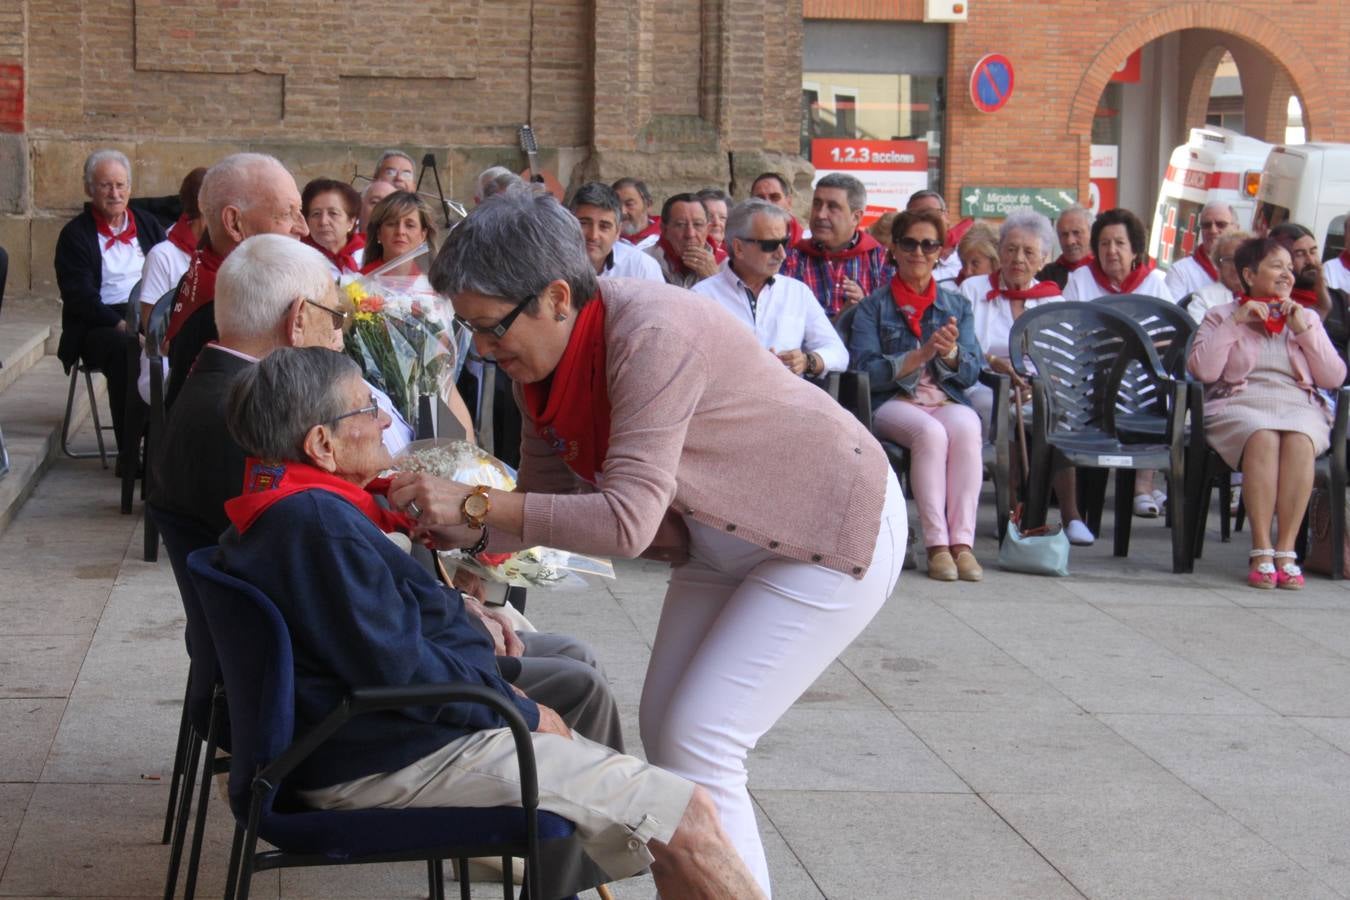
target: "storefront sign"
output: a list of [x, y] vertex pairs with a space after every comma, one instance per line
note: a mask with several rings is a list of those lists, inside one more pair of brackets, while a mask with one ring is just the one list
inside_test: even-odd
[[864, 228], [887, 211], [903, 209], [911, 194], [928, 187], [928, 150], [926, 142], [827, 138], [812, 140], [811, 145], [811, 160], [816, 169], [815, 180], [836, 172], [850, 174], [863, 182], [868, 194], [867, 208], [863, 222]]
[[1077, 191], [1071, 188], [1018, 188], [975, 186], [964, 188], [961, 192], [960, 213], [962, 217], [989, 218], [1004, 218], [1011, 212], [1018, 209], [1030, 209], [1052, 218], [1065, 208], [1078, 202]]
[[1119, 147], [1115, 145], [1094, 145], [1090, 149], [1090, 165], [1089, 169], [1090, 189], [1089, 210], [1095, 216], [1100, 210], [1117, 208], [1118, 203]]
[[1014, 86], [1014, 71], [1011, 61], [1003, 54], [988, 54], [980, 59], [973, 68], [970, 80], [970, 95], [974, 104], [981, 112], [992, 113], [1002, 108], [1011, 96]]

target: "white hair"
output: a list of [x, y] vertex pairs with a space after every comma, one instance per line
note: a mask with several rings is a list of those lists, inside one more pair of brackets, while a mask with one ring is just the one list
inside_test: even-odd
[[379, 171], [390, 158], [400, 158], [406, 160], [409, 164], [415, 168], [416, 164], [412, 157], [405, 152], [397, 149], [387, 149], [381, 155], [376, 165], [375, 172], [378, 177]]
[[1201, 215], [1212, 210], [1226, 210], [1233, 221], [1235, 225], [1237, 217], [1233, 206], [1225, 200], [1215, 199], [1207, 202], [1201, 210]]
[[209, 230], [221, 228], [221, 212], [229, 205], [246, 212], [260, 199], [258, 187], [268, 173], [276, 171], [290, 175], [284, 166], [273, 156], [257, 153], [238, 153], [228, 156], [211, 167], [204, 176], [198, 198], [198, 205]]
[[298, 297], [317, 301], [325, 295], [334, 283], [330, 265], [320, 252], [289, 236], [270, 234], [260, 234], [248, 238], [237, 246], [222, 263], [217, 276], [214, 313], [218, 331], [223, 337], [256, 339], [273, 335], [282, 317]]
[[491, 166], [478, 175], [475, 198], [479, 203], [489, 197], [515, 186], [524, 184], [523, 179], [512, 171], [502, 166]]
[[1048, 219], [1041, 213], [1025, 208], [1011, 210], [1000, 227], [998, 245], [1001, 251], [1011, 232], [1020, 231], [1034, 236], [1039, 240], [1042, 254], [1048, 256], [1054, 245], [1055, 233]]
[[130, 190], [132, 179], [132, 168], [128, 157], [123, 153], [117, 150], [108, 148], [94, 151], [85, 160], [83, 173], [85, 190], [92, 192], [94, 175], [98, 166], [106, 162], [115, 162], [122, 166], [126, 173], [128, 190]]
[[1068, 206], [1061, 210], [1056, 219], [1057, 224], [1072, 215], [1082, 216], [1090, 226], [1093, 218], [1091, 212], [1082, 205], [1076, 203]]

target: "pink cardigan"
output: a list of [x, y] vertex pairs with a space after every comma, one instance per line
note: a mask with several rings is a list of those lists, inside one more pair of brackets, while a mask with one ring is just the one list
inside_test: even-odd
[[625, 557], [637, 557], [650, 545], [669, 509], [789, 558], [814, 563], [861, 578], [871, 561], [878, 534], [889, 463], [878, 442], [824, 391], [792, 374], [717, 302], [676, 287], [631, 279], [600, 279], [606, 314], [607, 368], [612, 421], [610, 443], [598, 491], [582, 483], [539, 436], [526, 411], [518, 489], [526, 492], [523, 543]]
[[[1205, 383], [1205, 412], [1207, 416], [1222, 410], [1229, 400], [1243, 391], [1263, 341], [1270, 339], [1262, 330], [1233, 321], [1236, 304], [1228, 303], [1208, 310], [1193, 340], [1187, 363], [1188, 370], [1196, 379]], [[1302, 334], [1294, 335], [1287, 345], [1297, 385], [1310, 393], [1317, 387], [1333, 389], [1341, 387], [1346, 374], [1346, 368], [1327, 336], [1318, 315], [1310, 315], [1311, 325]]]

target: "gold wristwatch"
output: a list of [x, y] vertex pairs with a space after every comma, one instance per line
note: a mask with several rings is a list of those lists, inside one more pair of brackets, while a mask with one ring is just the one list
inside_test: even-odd
[[484, 527], [486, 518], [491, 508], [491, 501], [488, 487], [480, 484], [468, 495], [463, 500], [461, 510], [466, 523], [470, 527], [480, 529]]

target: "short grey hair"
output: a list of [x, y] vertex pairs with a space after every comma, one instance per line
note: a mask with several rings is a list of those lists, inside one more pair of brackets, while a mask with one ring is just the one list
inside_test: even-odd
[[412, 157], [407, 153], [401, 150], [395, 149], [386, 149], [381, 155], [376, 164], [375, 170], [375, 174], [379, 176], [379, 171], [390, 158], [400, 158], [405, 160], [415, 168], [416, 164]]
[[782, 221], [790, 227], [791, 215], [785, 210], [767, 201], [755, 198], [751, 198], [740, 202], [730, 210], [725, 226], [725, 240], [728, 245], [734, 239], [747, 240], [752, 230], [755, 216], [762, 215]]
[[1021, 208], [1010, 211], [1000, 227], [998, 238], [998, 246], [1001, 251], [1012, 231], [1021, 231], [1035, 236], [1040, 242], [1042, 255], [1049, 256], [1055, 244], [1055, 232], [1047, 217], [1031, 209]]
[[[430, 270], [430, 280], [435, 290], [448, 298], [469, 291], [515, 304], [539, 294], [554, 280], [565, 280], [571, 289], [573, 308], [582, 307], [598, 290], [595, 271], [588, 256], [578, 220], [549, 193], [512, 189], [485, 200], [449, 233]], [[538, 310], [537, 300], [525, 308], [532, 314]]]
[[732, 204], [732, 198], [726, 191], [719, 188], [705, 188], [697, 192], [696, 196], [705, 203], [705, 209], [707, 201], [719, 201], [725, 204], [730, 208]]
[[865, 209], [867, 196], [865, 187], [861, 181], [853, 176], [838, 172], [834, 172], [826, 175], [817, 182], [816, 189], [825, 188], [842, 189], [846, 191], [848, 204], [851, 211], [856, 212]]
[[1056, 219], [1056, 225], [1071, 216], [1081, 216], [1090, 226], [1093, 219], [1092, 213], [1086, 208], [1080, 204], [1075, 203], [1066, 207], [1060, 211]]
[[934, 199], [938, 201], [938, 208], [945, 213], [948, 209], [946, 201], [940, 192], [930, 189], [920, 189], [909, 196], [906, 202], [906, 209], [909, 209], [915, 201], [927, 199]]
[[223, 210], [228, 206], [234, 206], [242, 211], [247, 211], [259, 198], [258, 186], [265, 174], [276, 171], [290, 175], [282, 163], [272, 155], [246, 152], [229, 155], [211, 167], [204, 176], [198, 198], [198, 204], [209, 230], [212, 224], [219, 227]]
[[475, 197], [480, 202], [496, 194], [517, 186], [525, 184], [524, 180], [517, 174], [502, 166], [491, 166], [479, 174], [476, 184]]
[[260, 234], [248, 238], [236, 247], [223, 262], [217, 275], [214, 314], [218, 332], [229, 338], [263, 338], [274, 334], [281, 319], [298, 297], [316, 301], [323, 297], [334, 281], [329, 264], [320, 252], [288, 236], [272, 234]]
[[621, 218], [621, 203], [615, 191], [608, 185], [602, 182], [589, 182], [580, 186], [573, 195], [568, 205], [569, 209], [574, 213], [582, 206], [590, 206], [609, 211], [614, 214], [616, 222]]
[[1237, 224], [1237, 214], [1232, 204], [1224, 200], [1219, 199], [1215, 199], [1207, 202], [1203, 207], [1201, 211], [1201, 215], [1208, 211], [1222, 209], [1227, 211], [1230, 217], [1234, 220], [1233, 224]]
[[294, 461], [308, 462], [303, 446], [306, 435], [315, 425], [331, 423], [347, 411], [343, 387], [348, 378], [361, 376], [360, 367], [345, 354], [325, 348], [313, 347], [298, 348], [284, 347], [271, 352], [257, 364], [239, 372], [231, 386], [226, 405], [226, 425], [233, 439], [249, 455], [270, 462]]
[[85, 190], [92, 192], [94, 175], [96, 168], [106, 162], [116, 162], [122, 166], [127, 175], [127, 185], [129, 191], [132, 183], [132, 169], [130, 161], [124, 153], [115, 149], [107, 148], [93, 151], [85, 160], [83, 173]]

